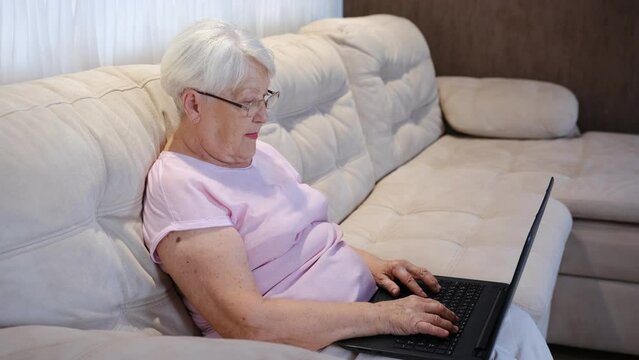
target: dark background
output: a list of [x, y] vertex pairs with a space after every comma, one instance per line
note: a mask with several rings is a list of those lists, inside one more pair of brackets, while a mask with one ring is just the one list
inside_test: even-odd
[[639, 134], [639, 0], [344, 0], [344, 16], [349, 17], [380, 13], [386, 13], [406, 17], [416, 24], [425, 36], [431, 51], [437, 74], [480, 77], [502, 77], [531, 79], [555, 82], [572, 90], [580, 101], [578, 126], [583, 131], [607, 131]]

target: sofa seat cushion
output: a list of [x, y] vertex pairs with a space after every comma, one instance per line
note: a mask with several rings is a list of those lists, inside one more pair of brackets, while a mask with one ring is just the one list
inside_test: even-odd
[[639, 267], [637, 263], [639, 256], [639, 225], [619, 223], [593, 221], [578, 219], [574, 221], [573, 228], [565, 249], [560, 269], [560, 274], [620, 281], [631, 283], [639, 283]]
[[[500, 188], [501, 176], [490, 170], [462, 167], [432, 166], [428, 163], [436, 160], [438, 153], [429, 148], [414, 159], [381, 180], [367, 200], [342, 223], [345, 239], [349, 244], [366, 249], [384, 258], [406, 258], [429, 269], [435, 274], [464, 277], [510, 283], [524, 242], [542, 199], [538, 193], [520, 190], [511, 191]], [[544, 333], [546, 328], [552, 295], [565, 243], [573, 221], [567, 208], [556, 200], [550, 200], [514, 301], [528, 311]], [[535, 184], [541, 193], [545, 190], [548, 178]]]
[[504, 190], [523, 190], [541, 193], [544, 189], [538, 185], [554, 175], [557, 180], [553, 196], [568, 206], [574, 218], [633, 223], [639, 223], [639, 158], [635, 154], [639, 153], [639, 136], [633, 135], [596, 132], [588, 132], [577, 138], [548, 140], [519, 140], [475, 139], [449, 136], [445, 136], [427, 150], [429, 154], [426, 164], [432, 167], [450, 169], [462, 168], [499, 176], [497, 186]]
[[113, 359], [124, 360], [151, 359], [156, 360], [191, 359], [214, 359], [237, 360], [253, 359], [270, 360], [300, 359], [317, 360], [336, 360], [331, 357], [297, 347], [266, 342], [179, 336], [161, 336], [157, 333], [90, 330], [79, 330], [61, 327], [43, 326], [22, 326], [0, 330], [0, 359], [57, 360], [78, 359], [109, 360]]

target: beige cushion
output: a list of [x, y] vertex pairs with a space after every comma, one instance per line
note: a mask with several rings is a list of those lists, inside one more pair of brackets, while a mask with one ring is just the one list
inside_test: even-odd
[[436, 169], [457, 168], [471, 170], [479, 176], [490, 178], [498, 176], [500, 190], [540, 192], [539, 183], [545, 182], [551, 176], [555, 176], [557, 181], [554, 192], [554, 197], [566, 204], [575, 218], [586, 219], [639, 223], [639, 155], [639, 136], [634, 135], [594, 132], [588, 132], [577, 138], [549, 140], [500, 140], [478, 139], [445, 136], [427, 150], [430, 155], [428, 164]]
[[304, 182], [323, 192], [329, 202], [329, 218], [338, 223], [359, 204], [372, 189], [374, 183], [372, 162], [368, 153], [344, 66], [336, 50], [324, 39], [318, 36], [287, 34], [264, 38], [264, 45], [273, 52], [277, 73], [270, 86], [281, 92], [280, 100], [269, 114], [269, 123], [262, 128], [260, 138], [276, 147], [293, 165], [299, 172]]
[[[442, 153], [431, 149], [438, 146], [439, 140], [427, 150], [379, 182], [374, 192], [357, 210], [342, 223], [346, 241], [352, 245], [366, 249], [384, 258], [405, 258], [427, 267], [436, 274], [456, 276], [510, 283], [524, 241], [543, 197], [533, 192], [501, 190], [500, 179], [491, 169], [484, 170], [463, 167], [433, 166]], [[542, 332], [546, 330], [551, 299], [564, 245], [572, 224], [571, 213], [560, 203], [552, 199], [548, 206], [514, 301], [530, 313]], [[548, 179], [536, 182], [535, 187], [540, 193], [545, 190]]]
[[225, 340], [196, 337], [172, 336], [162, 336], [136, 332], [130, 332], [78, 330], [58, 327], [34, 326], [25, 326], [8, 329], [0, 329], [0, 359], [58, 360], [79, 359], [106, 360], [135, 360], [144, 359], [163, 360], [186, 359], [208, 359], [231, 360], [257, 359], [270, 360], [291, 359], [326, 360], [335, 359], [314, 352], [291, 346], [263, 342], [240, 340]]
[[2, 233], [0, 244], [0, 285], [2, 296], [0, 311], [0, 327], [28, 324], [52, 324], [86, 329], [153, 328], [165, 334], [194, 334], [194, 328], [168, 280], [151, 261], [142, 241], [140, 213], [146, 173], [155, 159], [167, 133], [175, 127], [177, 119], [173, 103], [160, 89], [158, 78], [159, 66], [128, 66], [105, 68], [36, 81], [0, 87], [0, 142], [2, 149], [0, 187], [0, 214]]
[[438, 77], [441, 105], [447, 122], [456, 130], [465, 134], [486, 137], [532, 139], [564, 137], [574, 133], [578, 114], [578, 102], [573, 93], [564, 87], [551, 83], [538, 81], [517, 79], [454, 77]]
[[413, 157], [443, 134], [443, 126], [439, 105], [433, 64], [428, 46], [419, 29], [406, 19], [388, 15], [375, 15], [370, 17], [320, 20], [302, 28], [301, 33], [319, 34], [330, 40], [338, 51], [347, 69], [351, 87], [373, 165], [376, 180]]

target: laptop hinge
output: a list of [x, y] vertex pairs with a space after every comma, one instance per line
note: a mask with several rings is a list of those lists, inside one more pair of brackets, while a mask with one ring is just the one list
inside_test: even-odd
[[502, 308], [502, 304], [504, 300], [504, 292], [502, 288], [498, 293], [496, 300], [493, 302], [488, 318], [483, 327], [479, 337], [475, 346], [476, 351], [485, 350], [488, 346], [492, 334], [494, 330], [494, 326], [500, 314], [499, 308], [500, 309]]

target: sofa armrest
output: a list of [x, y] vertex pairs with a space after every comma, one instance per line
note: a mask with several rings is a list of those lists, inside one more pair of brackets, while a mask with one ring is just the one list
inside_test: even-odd
[[540, 139], [573, 136], [579, 133], [576, 124], [578, 113], [578, 102], [574, 94], [565, 87], [552, 83], [532, 80], [493, 78], [448, 77], [438, 77], [438, 83], [441, 107], [447, 121], [452, 128], [464, 134], [486, 137], [528, 139]]
[[156, 333], [96, 330], [82, 330], [53, 326], [20, 326], [0, 329], [0, 359], [42, 359], [53, 360], [90, 358], [94, 360], [125, 359], [135, 360], [144, 359], [164, 360], [185, 359], [223, 359], [227, 360], [258, 359], [292, 359], [327, 360], [332, 358], [307, 350], [286, 345], [246, 340], [212, 339], [199, 337], [177, 336], [162, 336]]

